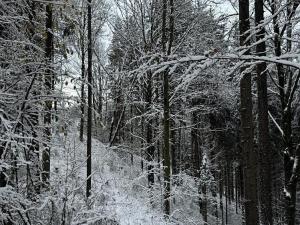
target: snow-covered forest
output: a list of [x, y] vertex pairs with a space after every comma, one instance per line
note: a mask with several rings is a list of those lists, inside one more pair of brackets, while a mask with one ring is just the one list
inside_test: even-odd
[[292, 225], [300, 224], [300, 102], [300, 0], [0, 0], [0, 225]]

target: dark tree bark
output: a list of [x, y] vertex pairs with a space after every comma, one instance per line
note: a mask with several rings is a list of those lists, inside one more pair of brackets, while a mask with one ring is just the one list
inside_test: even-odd
[[[52, 65], [53, 61], [53, 35], [52, 31], [53, 27], [53, 22], [52, 3], [48, 3], [46, 6], [46, 35], [45, 56], [47, 69], [45, 75], [45, 86], [47, 95], [51, 95], [53, 87], [53, 69]], [[51, 112], [53, 103], [51, 99], [45, 102], [45, 114], [44, 118], [45, 130], [45, 134], [46, 144], [44, 144], [44, 148], [42, 154], [42, 180], [44, 184], [48, 185], [49, 180], [50, 176], [50, 148], [49, 144], [51, 137]]]
[[83, 29], [79, 32], [81, 32], [81, 80], [82, 78], [81, 85], [81, 110], [80, 129], [80, 141], [83, 142], [84, 125], [85, 111], [85, 95], [84, 91], [85, 85], [85, 47], [85, 33], [84, 35], [85, 30], [86, 20], [85, 14], [84, 12], [83, 21]]
[[164, 176], [165, 193], [164, 194], [164, 211], [166, 215], [170, 215], [170, 178], [171, 174], [170, 157], [170, 118], [169, 97], [169, 85], [168, 72], [164, 72], [164, 86], [163, 84], [164, 90], [164, 118], [163, 127], [164, 127], [163, 131], [164, 141], [163, 156]]
[[[200, 212], [204, 221], [206, 225], [208, 221], [208, 212], [207, 195], [207, 187], [205, 183], [203, 184], [200, 183], [199, 188], [199, 193], [203, 194], [201, 196], [200, 194], [199, 202]], [[203, 166], [203, 170], [206, 171], [206, 164], [205, 164], [201, 166]], [[201, 160], [202, 162], [202, 159]]]
[[220, 202], [221, 218], [221, 225], [224, 225], [224, 217], [223, 196], [224, 187], [223, 174], [223, 168], [221, 164], [219, 167], [220, 168], [219, 179], [219, 194]]
[[291, 165], [290, 172], [286, 172], [286, 175], [289, 175], [288, 180], [285, 177], [285, 185], [286, 197], [285, 195], [286, 201], [286, 219], [287, 225], [295, 225], [295, 220], [296, 220], [295, 216], [296, 212], [296, 200], [297, 188], [297, 184], [299, 180], [300, 168], [300, 144], [298, 144], [298, 145], [295, 152], [295, 157], [293, 161], [289, 163], [293, 165]]
[[[33, 138], [29, 147], [29, 152], [25, 148], [24, 151], [25, 158], [27, 161], [31, 161], [35, 162], [31, 165], [26, 165], [27, 177], [26, 175], [27, 183], [27, 196], [30, 197], [36, 193], [40, 193], [40, 189], [41, 185], [40, 177], [41, 167], [39, 157], [40, 156], [39, 151], [40, 145], [39, 147], [39, 142], [37, 139], [38, 135], [38, 131], [37, 127], [39, 123], [39, 114], [38, 109], [33, 110], [34, 107], [31, 108], [32, 112], [29, 114], [32, 125], [31, 130]], [[33, 43], [37, 44], [33, 38], [35, 34], [35, 28], [34, 23], [36, 19], [36, 10], [39, 9], [39, 4], [31, 1], [27, 1], [28, 7], [29, 5], [28, 12], [28, 16], [29, 20], [27, 24], [28, 30], [27, 34], [29, 38]], [[27, 65], [26, 70], [28, 74], [32, 73], [32, 67]], [[34, 73], [33, 75], [31, 88], [32, 87], [38, 75]], [[35, 88], [32, 92], [32, 96], [36, 96], [40, 93]], [[29, 108], [29, 106], [26, 107]]]
[[176, 127], [176, 125], [175, 121], [171, 120], [170, 129], [170, 147], [171, 159], [172, 171], [172, 175], [174, 175], [178, 174], [177, 156], [177, 150], [178, 148], [176, 144], [179, 143], [176, 140], [176, 132], [174, 128]]
[[[1, 164], [0, 179], [0, 187], [5, 187], [7, 184], [7, 179], [5, 173], [5, 169]], [[1, 142], [0, 149], [0, 159], [4, 161], [4, 155], [3, 155], [5, 148], [6, 143], [5, 142]]]
[[[203, 165], [203, 171], [205, 174], [206, 168], [206, 164], [202, 165], [203, 154], [201, 150], [201, 138], [199, 130], [199, 125], [200, 119], [198, 115], [199, 111], [196, 111], [192, 113], [191, 117], [191, 121], [193, 125], [192, 129], [191, 130], [191, 139], [192, 161], [192, 169], [194, 177], [196, 177], [200, 182], [198, 188], [199, 200], [198, 200], [200, 212], [205, 223], [206, 222], [207, 222], [208, 217], [207, 210], [207, 188], [205, 183], [201, 183], [204, 182], [200, 180], [201, 174], [201, 168]], [[193, 98], [192, 103], [192, 107], [197, 107], [195, 106], [199, 105], [199, 100]], [[199, 197], [202, 196], [204, 197]]]
[[92, 29], [91, 25], [92, 21], [92, 11], [91, 9], [92, 5], [92, 0], [88, 0], [88, 19], [87, 23], [88, 27], [88, 67], [87, 71], [88, 85], [88, 103], [87, 124], [87, 176], [86, 195], [87, 199], [91, 194], [91, 162], [92, 164], [91, 158], [92, 138], [92, 108], [93, 110], [92, 101], [92, 51]]
[[[285, 69], [282, 64], [278, 63], [277, 65], [278, 86], [281, 104], [281, 117], [283, 147], [282, 151], [284, 164], [284, 184], [285, 206], [285, 221], [287, 225], [295, 225], [296, 203], [296, 192], [298, 179], [294, 179], [295, 177], [294, 173], [299, 170], [298, 160], [299, 149], [294, 146], [292, 135], [293, 135], [292, 124], [293, 117], [292, 108], [292, 101], [294, 97], [295, 90], [297, 89], [300, 76], [300, 72], [296, 75], [296, 79], [292, 83], [290, 67]], [[279, 7], [276, 1], [272, 0], [271, 3], [271, 8], [273, 16], [274, 37], [275, 55], [279, 57], [282, 53], [282, 38], [285, 32], [288, 38], [287, 41], [287, 51], [290, 51], [292, 47], [292, 43], [289, 39], [292, 37], [291, 20], [295, 13], [299, 5], [300, 1], [293, 1], [287, 0], [287, 21], [281, 29], [279, 27], [279, 17], [277, 13]], [[289, 74], [290, 78], [287, 78]]]
[[[258, 209], [257, 192], [257, 180], [256, 161], [257, 159], [253, 144], [254, 144], [253, 124], [252, 105], [251, 73], [245, 71], [246, 68], [242, 68], [241, 71], [242, 77], [240, 83], [240, 105], [241, 127], [241, 144], [243, 153], [244, 171], [244, 184], [245, 211], [245, 215], [246, 225], [258, 225], [259, 223]], [[240, 38], [240, 46], [249, 46], [249, 41], [247, 38], [249, 34], [244, 32], [250, 30], [249, 11], [249, 0], [239, 0], [239, 16]], [[249, 50], [244, 54], [250, 54]]]
[[[200, 174], [201, 160], [202, 156], [200, 150], [200, 139], [198, 129], [198, 125], [199, 121], [198, 120], [197, 114], [198, 113], [194, 112], [192, 114], [192, 119], [191, 119], [193, 126], [191, 130], [191, 136], [192, 160], [193, 172], [195, 177], [200, 178]], [[195, 105], [194, 103], [193, 105]]]
[[110, 146], [114, 144], [120, 144], [121, 142], [124, 138], [124, 131], [123, 129], [125, 125], [125, 120], [124, 122], [125, 116], [125, 107], [123, 94], [122, 89], [122, 82], [123, 81], [120, 80], [116, 81], [116, 87], [113, 92], [114, 96], [115, 109], [113, 113], [113, 118], [111, 122], [111, 127], [110, 131], [109, 140]]
[[99, 77], [98, 81], [99, 85], [98, 90], [99, 91], [98, 102], [97, 113], [98, 111], [99, 119], [98, 117], [99, 122], [102, 121], [103, 117], [102, 119], [103, 107], [103, 95], [102, 84], [103, 86], [102, 81], [103, 83], [102, 79], [102, 75], [100, 66], [98, 67]]
[[225, 165], [224, 169], [225, 173], [224, 175], [225, 185], [225, 224], [227, 225], [228, 223], [228, 183], [227, 174], [228, 172]]
[[[169, 71], [168, 69], [163, 72], [163, 133], [163, 138], [164, 142], [163, 151], [164, 180], [164, 184], [165, 188], [164, 193], [164, 209], [165, 215], [170, 216], [170, 198], [171, 186], [170, 182], [171, 172], [171, 164], [170, 131], [170, 98], [169, 94], [170, 90], [169, 79]], [[167, 18], [167, 0], [163, 0], [162, 25], [162, 47], [163, 57], [171, 54], [172, 47], [174, 34], [174, 4], [173, 0], [169, 0], [170, 13], [169, 16], [169, 25], [168, 30], [166, 26]], [[167, 38], [167, 31], [169, 31], [169, 34]]]
[[[110, 134], [110, 142], [109, 146], [111, 146], [115, 143], [120, 143], [120, 137], [121, 133], [120, 131], [124, 125], [124, 120], [126, 108], [127, 107], [120, 102], [119, 105], [117, 101], [117, 109], [114, 113], [114, 119], [111, 129]], [[115, 119], [116, 117], [116, 113], [118, 116], [118, 120]], [[113, 132], [113, 128], [115, 125], [115, 132]], [[120, 106], [122, 106], [121, 112], [120, 110]], [[123, 132], [122, 133], [123, 135]]]
[[234, 187], [235, 191], [235, 209], [237, 215], [238, 212], [238, 208], [239, 204], [238, 199], [239, 194], [238, 179], [239, 179], [238, 177], [237, 168], [235, 168], [234, 173], [235, 177], [235, 181], [234, 183], [235, 189]]
[[[273, 225], [272, 200], [272, 190], [271, 186], [272, 182], [271, 169], [271, 153], [272, 155], [269, 133], [268, 106], [267, 80], [266, 63], [262, 61], [262, 63], [257, 64], [256, 70], [257, 74], [257, 84], [258, 106], [258, 136], [259, 158], [260, 180], [260, 194], [261, 218], [261, 222], [264, 224]], [[264, 40], [265, 36], [265, 29], [263, 25], [256, 34], [256, 42], [258, 43], [256, 46], [256, 55], [261, 56], [266, 56], [266, 45]], [[255, 0], [255, 23], [257, 27], [264, 22], [264, 1], [260, 0]]]
[[[147, 150], [146, 148], [147, 154], [147, 160], [149, 164], [147, 167], [148, 171], [148, 183], [150, 187], [152, 187], [154, 183], [154, 170], [153, 172], [154, 167], [153, 167], [152, 163], [154, 159], [154, 155], [155, 149], [153, 141], [153, 121], [151, 118], [147, 121], [146, 128], [146, 134]], [[152, 104], [152, 73], [150, 72], [148, 72], [147, 77], [147, 84], [145, 96], [146, 104], [146, 111], [150, 112]]]
[[[164, 142], [163, 149], [163, 155], [164, 177], [164, 212], [167, 217], [170, 215], [170, 194], [171, 188], [170, 184], [171, 168], [170, 145], [170, 120], [169, 83], [169, 73], [167, 69], [163, 73], [163, 132], [163, 138]], [[169, 38], [167, 38], [167, 24], [166, 26], [167, 18], [167, 0], [163, 0], [162, 23], [162, 48], [163, 56], [170, 54], [173, 39], [174, 25], [174, 20], [173, 13], [174, 7], [173, 0], [170, 0], [169, 4], [171, 11], [169, 20], [170, 24], [169, 29]], [[169, 46], [166, 46], [168, 41]]]
[[[5, 172], [5, 168], [1, 167], [3, 166], [1, 164], [0, 179], [0, 187], [5, 187], [7, 182], [6, 177], [4, 173]], [[2, 141], [0, 143], [0, 159], [3, 163], [4, 161], [4, 155], [3, 155], [5, 148], [6, 143]], [[0, 35], [1, 39], [3, 35], [2, 33], [4, 29], [4, 26], [2, 25], [0, 25]], [[2, 67], [2, 62], [0, 65], [1, 69]]]

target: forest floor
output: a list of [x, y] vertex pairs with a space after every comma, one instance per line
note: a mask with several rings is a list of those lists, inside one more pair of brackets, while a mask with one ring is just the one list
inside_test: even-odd
[[[138, 155], [133, 157], [133, 165], [129, 153], [125, 151], [110, 148], [96, 139], [92, 139], [92, 195], [88, 202], [85, 197], [86, 161], [86, 141], [80, 143], [76, 125], [69, 129], [68, 135], [60, 134], [56, 134], [54, 139], [55, 145], [52, 151], [51, 173], [52, 187], [59, 201], [58, 206], [59, 210], [63, 215], [68, 224], [77, 225], [82, 224], [103, 225], [107, 224], [122, 225], [148, 225], [177, 224], [181, 225], [197, 224], [199, 225], [204, 224], [200, 215], [197, 200], [197, 189], [192, 178], [184, 174], [181, 174], [181, 184], [177, 186], [173, 185], [172, 190], [174, 198], [172, 200], [172, 213], [169, 221], [165, 220], [161, 209], [163, 192], [162, 191], [162, 186], [156, 176], [156, 184], [150, 192], [147, 182], [147, 171], [141, 169], [141, 159]], [[233, 203], [228, 210], [228, 216], [229, 224], [240, 224], [241, 220], [240, 213], [236, 214]], [[209, 224], [222, 224], [210, 215], [209, 215]]]

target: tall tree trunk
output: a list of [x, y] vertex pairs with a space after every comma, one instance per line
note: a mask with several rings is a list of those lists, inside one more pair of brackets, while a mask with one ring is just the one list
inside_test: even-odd
[[[53, 61], [53, 22], [52, 3], [48, 3], [46, 6], [46, 35], [45, 56], [47, 69], [45, 75], [45, 81], [46, 95], [51, 95], [53, 87], [53, 69], [52, 65]], [[52, 99], [45, 101], [45, 114], [44, 118], [45, 130], [45, 141], [44, 148], [42, 154], [42, 180], [44, 184], [48, 185], [50, 174], [50, 151], [51, 129], [51, 117], [52, 103]]]
[[175, 145], [178, 143], [179, 144], [176, 139], [176, 130], [174, 129], [172, 129], [176, 127], [176, 124], [174, 120], [171, 120], [171, 122], [170, 127], [171, 125], [170, 132], [170, 140], [171, 144], [170, 149], [171, 155], [172, 175], [177, 175], [178, 173], [177, 156], [178, 155], [177, 151], [179, 150], [180, 146]]
[[234, 175], [235, 179], [234, 178], [234, 183], [235, 189], [234, 187], [235, 191], [235, 210], [237, 215], [238, 211], [238, 194], [239, 196], [238, 191], [238, 179], [237, 168], [235, 167], [234, 171]]
[[222, 173], [223, 169], [222, 165], [221, 164], [219, 167], [220, 168], [219, 177], [219, 193], [220, 203], [221, 219], [221, 225], [224, 225], [224, 216], [223, 201], [223, 196], [224, 186], [223, 171]]
[[84, 91], [85, 85], [85, 37], [85, 31], [86, 19], [85, 14], [84, 12], [83, 19], [83, 28], [81, 32], [81, 110], [80, 129], [80, 141], [83, 142], [84, 125], [85, 111], [85, 96]]
[[[245, 186], [244, 184], [245, 211], [245, 215], [246, 225], [258, 225], [259, 223], [258, 209], [257, 192], [257, 180], [256, 161], [257, 159], [253, 144], [254, 144], [252, 104], [251, 73], [245, 71], [246, 68], [242, 68], [241, 71], [242, 77], [240, 83], [240, 105], [241, 127], [241, 144], [243, 153], [244, 171], [244, 178]], [[245, 33], [250, 29], [249, 12], [249, 0], [239, 0], [239, 16], [240, 38], [240, 46], [250, 46], [249, 40], [246, 40], [250, 33]], [[250, 50], [249, 50], [244, 54], [250, 54]]]
[[[154, 183], [154, 172], [153, 170], [154, 168], [152, 164], [154, 159], [154, 155], [155, 149], [153, 142], [153, 121], [150, 117], [146, 125], [146, 136], [147, 148], [146, 146], [147, 155], [148, 167], [147, 165], [148, 173], [148, 183], [150, 187], [152, 187]], [[152, 101], [152, 73], [150, 72], [148, 72], [147, 77], [147, 84], [145, 96], [146, 104], [146, 111], [149, 112], [151, 111]]]
[[[1, 141], [0, 144], [0, 159], [1, 163], [0, 178], [0, 187], [5, 187], [7, 183], [7, 179], [5, 173], [6, 169], [4, 167], [2, 163], [4, 162], [4, 157], [3, 152], [4, 154], [6, 142], [5, 141]], [[4, 37], [3, 36], [4, 25], [0, 24], [0, 38]], [[0, 66], [1, 70], [3, 64], [1, 62]], [[3, 61], [2, 59], [1, 61]]]
[[227, 180], [228, 176], [227, 174], [228, 172], [225, 165], [225, 167], [224, 167], [225, 169], [224, 168], [225, 174], [224, 173], [225, 184], [225, 224], [227, 225], [228, 223], [228, 178]]
[[[207, 187], [205, 181], [202, 183], [200, 183], [199, 188], [199, 193], [201, 193], [199, 200], [200, 212], [204, 221], [206, 225], [208, 221], [208, 216], [207, 197]], [[206, 166], [207, 168], [206, 161], [203, 165], [202, 163], [203, 169], [203, 171], [206, 172], [207, 170]], [[201, 160], [202, 162], [202, 158], [201, 156]]]
[[98, 106], [97, 111], [99, 115], [98, 122], [102, 121], [103, 117], [102, 119], [103, 109], [103, 91], [102, 84], [103, 86], [102, 81], [102, 75], [100, 65], [98, 69], [99, 73], [99, 77], [98, 81], [99, 85], [99, 89], [98, 92], [99, 90], [98, 102]]
[[286, 217], [287, 225], [295, 225], [295, 220], [296, 220], [295, 216], [296, 212], [296, 203], [297, 185], [298, 179], [300, 172], [300, 145], [299, 143], [295, 151], [295, 156], [294, 160], [290, 163], [291, 168], [290, 169], [290, 173], [289, 173], [285, 175], [289, 175], [288, 180], [285, 177], [285, 185], [286, 197], [285, 195], [286, 201]]
[[[38, 134], [39, 114], [39, 110], [37, 109], [29, 115], [32, 122], [32, 134], [33, 138], [30, 145], [28, 153], [25, 149], [25, 152], [24, 150], [25, 158], [28, 162], [30, 160], [34, 161], [33, 166], [26, 164], [27, 178], [27, 196], [30, 196], [35, 193], [39, 193], [41, 185], [40, 175], [41, 169], [40, 154], [40, 150], [39, 141], [37, 140]], [[28, 13], [29, 22], [28, 25], [28, 35], [34, 44], [36, 42], [32, 39], [35, 33], [35, 28], [34, 23], [36, 19], [36, 9], [38, 5], [36, 2], [31, 1], [27, 1], [28, 6], [30, 6]], [[26, 70], [28, 74], [32, 73], [32, 69], [29, 65]], [[31, 93], [36, 97], [39, 93], [36, 89]], [[34, 73], [32, 83], [37, 75]], [[30, 170], [33, 169], [33, 172]], [[34, 176], [31, 175], [34, 174]]]
[[164, 86], [163, 84], [164, 92], [163, 91], [164, 99], [163, 103], [164, 109], [164, 119], [163, 123], [164, 127], [163, 132], [164, 145], [163, 152], [163, 156], [164, 176], [164, 183], [165, 187], [164, 200], [164, 211], [166, 215], [170, 215], [170, 178], [171, 174], [170, 155], [170, 120], [169, 93], [169, 84], [168, 73], [166, 70], [164, 73]]
[[[296, 174], [299, 169], [298, 159], [300, 152], [299, 148], [295, 149], [294, 144], [292, 138], [292, 115], [291, 100], [294, 94], [291, 90], [298, 87], [297, 85], [299, 77], [294, 81], [296, 83], [293, 84], [291, 77], [291, 73], [290, 68], [286, 68], [286, 74], [285, 74], [283, 65], [279, 63], [275, 66], [277, 66], [279, 92], [280, 96], [281, 105], [282, 127], [283, 135], [282, 137], [283, 141], [284, 173], [284, 180], [285, 210], [286, 224], [291, 225], [295, 225], [296, 201], [296, 191], [297, 183], [298, 179], [294, 179]], [[291, 21], [292, 17], [295, 13], [299, 5], [300, 1], [293, 1], [287, 0], [287, 17], [288, 21], [280, 32], [279, 25], [279, 18], [277, 13], [279, 8], [278, 3], [274, 0], [271, 1], [271, 6], [273, 18], [274, 33], [277, 34], [274, 36], [275, 54], [277, 57], [281, 56], [282, 52], [281, 46], [282, 42], [281, 37], [286, 30], [287, 42], [287, 53], [291, 50], [292, 46], [292, 42], [290, 41], [292, 36]], [[290, 76], [288, 80], [288, 75]], [[294, 84], [295, 86], [292, 88]]]
[[[262, 62], [257, 65], [256, 69], [257, 75], [257, 84], [258, 106], [258, 142], [259, 152], [260, 186], [260, 193], [261, 219], [261, 223], [271, 225], [273, 224], [272, 201], [272, 190], [271, 183], [272, 185], [271, 166], [271, 153], [272, 155], [269, 133], [268, 108], [267, 78], [266, 67], [266, 62]], [[265, 30], [263, 25], [256, 34], [256, 42], [258, 43], [256, 47], [256, 55], [261, 56], [266, 56], [266, 45], [264, 40], [265, 36]], [[255, 0], [255, 23], [257, 27], [264, 22], [264, 1], [260, 0]]]
[[91, 25], [92, 19], [92, 14], [91, 9], [92, 5], [92, 0], [88, 0], [88, 52], [88, 68], [87, 72], [88, 82], [88, 104], [87, 125], [87, 178], [86, 193], [87, 199], [91, 194], [91, 158], [92, 138], [92, 108], [93, 110], [92, 101], [92, 29]]
[[[7, 183], [7, 179], [5, 173], [6, 169], [1, 165], [0, 178], [0, 187], [5, 187]], [[0, 147], [0, 160], [4, 162], [4, 155], [3, 155], [5, 148], [6, 143], [5, 142], [1, 142]]]
[[[201, 171], [202, 153], [200, 149], [200, 137], [198, 128], [199, 118], [197, 115], [198, 112], [193, 112], [192, 115], [191, 121], [193, 125], [193, 126], [191, 130], [191, 139], [192, 159], [192, 167], [194, 178], [195, 176], [199, 182]], [[200, 214], [202, 215], [204, 221], [207, 222], [207, 214], [205, 208], [206, 208], [205, 199], [205, 194], [207, 193], [204, 193], [206, 190], [205, 184], [203, 184], [199, 183], [198, 191], [199, 197], [198, 201], [199, 203]], [[192, 103], [192, 107], [198, 106], [197, 105], [197, 100], [193, 98]], [[203, 195], [203, 198], [199, 196]]]
[[[284, 183], [285, 200], [286, 220], [286, 225], [295, 225], [296, 200], [296, 195], [297, 179], [292, 179], [294, 171], [298, 171], [299, 164], [296, 159], [298, 158], [297, 156], [300, 152], [295, 150], [293, 146], [292, 137], [292, 114], [291, 110], [292, 110], [290, 105], [286, 104], [286, 101], [284, 101], [285, 106], [282, 106], [282, 127], [284, 134], [283, 140], [284, 144]], [[286, 99], [285, 95], [283, 99]], [[296, 156], [296, 158], [293, 157]]]
[[[170, 193], [171, 189], [170, 184], [171, 169], [170, 160], [170, 114], [169, 91], [169, 77], [168, 70], [163, 71], [163, 155], [164, 177], [164, 212], [167, 217], [170, 215]], [[167, 12], [167, 0], [163, 0], [162, 23], [162, 48], [163, 56], [165, 56], [167, 52], [166, 50], [167, 38], [166, 32], [167, 32], [166, 22]]]
[[[191, 119], [193, 126], [191, 130], [191, 138], [192, 158], [193, 174], [195, 177], [200, 178], [200, 173], [201, 161], [202, 155], [201, 157], [200, 146], [199, 141], [200, 139], [198, 131], [198, 126], [197, 124], [199, 123], [198, 119], [197, 114], [198, 113], [194, 112], [192, 114], [192, 119]], [[197, 104], [193, 104], [193, 106], [195, 105]]]
[[[164, 139], [163, 148], [163, 155], [164, 177], [164, 212], [168, 217], [170, 213], [170, 193], [171, 189], [170, 184], [171, 168], [170, 145], [170, 113], [169, 90], [169, 74], [167, 69], [163, 73], [163, 108], [164, 112], [163, 117], [163, 141]], [[167, 29], [166, 25], [167, 19], [167, 0], [163, 0], [162, 23], [162, 47], [163, 57], [169, 54], [171, 50], [173, 34], [173, 27], [172, 12], [170, 18], [169, 41], [167, 35]], [[171, 0], [170, 1], [171, 12], [173, 9], [173, 1]], [[168, 41], [169, 45], [167, 47], [166, 45]]]
[[[300, 173], [299, 169], [300, 148], [299, 144], [295, 150], [292, 135], [293, 135], [292, 126], [292, 109], [291, 104], [288, 99], [293, 97], [292, 89], [294, 88], [292, 83], [292, 78], [293, 74], [290, 68], [286, 68], [286, 77], [285, 77], [287, 84], [286, 92], [283, 90], [285, 102], [282, 107], [283, 123], [283, 130], [285, 135], [284, 139], [285, 145], [284, 159], [285, 179], [285, 184], [286, 216], [286, 220], [288, 225], [294, 225], [296, 222], [296, 205], [297, 189], [298, 177]], [[287, 14], [288, 20], [287, 24], [286, 33], [287, 38], [286, 43], [287, 49], [285, 50], [289, 53], [292, 49], [292, 23], [291, 19], [299, 5], [300, 1], [287, 0]], [[295, 83], [296, 88], [298, 84], [299, 78], [296, 78]]]

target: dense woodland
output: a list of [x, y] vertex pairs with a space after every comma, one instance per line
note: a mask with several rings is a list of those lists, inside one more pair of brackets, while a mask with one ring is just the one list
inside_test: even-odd
[[202, 225], [300, 225], [300, 188], [298, 184], [300, 172], [300, 49], [300, 12], [300, 0], [38, 0], [0, 0], [0, 225], [76, 225], [83, 224], [98, 225], [159, 224]]

